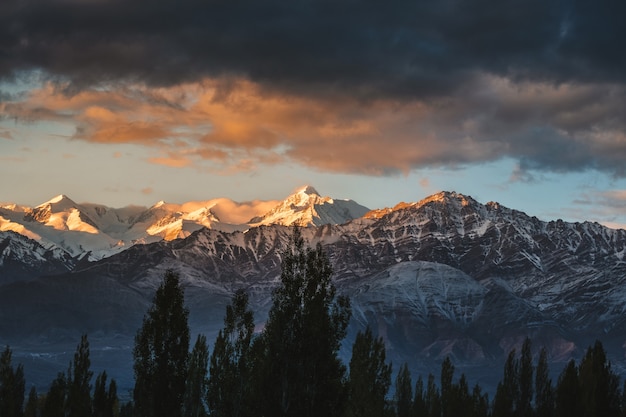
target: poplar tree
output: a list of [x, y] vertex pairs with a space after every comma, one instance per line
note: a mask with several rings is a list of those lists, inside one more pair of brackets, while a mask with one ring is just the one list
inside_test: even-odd
[[413, 397], [411, 376], [406, 361], [400, 369], [396, 378], [395, 386], [396, 392], [395, 390], [396, 413], [398, 417], [410, 417], [412, 409]]
[[207, 384], [208, 350], [205, 335], [198, 335], [189, 360], [189, 366], [183, 403], [183, 417], [201, 417], [206, 416], [205, 400]]
[[67, 375], [68, 382], [67, 393], [67, 411], [68, 417], [82, 417], [90, 415], [92, 411], [91, 388], [91, 381], [93, 373], [90, 369], [91, 364], [90, 359], [89, 343], [86, 335], [82, 335], [81, 340], [77, 347], [74, 358], [70, 363]]
[[547, 352], [545, 348], [542, 348], [540, 352], [535, 375], [535, 399], [536, 417], [551, 417], [554, 412], [554, 389], [552, 385], [552, 381], [549, 376], [549, 371], [547, 359]]
[[413, 405], [412, 407], [413, 411], [412, 412], [413, 416], [420, 417], [422, 416], [427, 417], [428, 415], [428, 409], [425, 398], [424, 385], [423, 377], [420, 374], [415, 385]]
[[60, 372], [52, 382], [44, 401], [41, 417], [65, 417], [66, 413], [65, 412], [66, 401], [67, 393], [66, 395], [68, 385], [66, 376], [64, 372]]
[[93, 402], [93, 417], [113, 417], [118, 414], [119, 402], [117, 396], [117, 385], [115, 380], [111, 379], [107, 390], [107, 375], [106, 371], [102, 371], [96, 378], [94, 389]]
[[21, 364], [14, 369], [12, 363], [12, 352], [8, 345], [0, 356], [0, 416], [5, 417], [20, 417], [22, 414], [22, 409], [24, 402], [25, 382], [23, 368]]
[[446, 357], [442, 363], [441, 368], [441, 375], [440, 379], [441, 383], [441, 408], [443, 417], [453, 417], [451, 412], [454, 393], [453, 386], [453, 378], [455, 369], [449, 357]]
[[346, 417], [376, 417], [384, 415], [386, 406], [386, 398], [391, 382], [391, 375], [392, 369], [391, 364], [385, 363], [386, 353], [383, 338], [374, 338], [371, 330], [368, 326], [364, 332], [358, 332], [353, 345], [351, 358], [349, 366], [348, 393], [348, 401], [346, 409]]
[[493, 417], [508, 417], [513, 416], [519, 402], [520, 395], [519, 378], [519, 368], [515, 349], [512, 349], [507, 358], [504, 368], [504, 373], [502, 381], [498, 384], [494, 400], [493, 411]]
[[527, 337], [523, 343], [521, 351], [521, 355], [519, 360], [518, 367], [519, 393], [518, 402], [516, 406], [516, 414], [520, 417], [532, 417], [533, 411], [532, 405], [534, 389], [533, 382], [534, 367], [532, 361], [531, 342], [530, 338]]
[[210, 359], [207, 395], [207, 402], [211, 416], [229, 416], [238, 417], [251, 415], [252, 378], [253, 364], [251, 351], [254, 326], [254, 314], [249, 308], [247, 292], [239, 289], [234, 295], [231, 303], [226, 308], [224, 323], [224, 328], [219, 331]]
[[593, 347], [589, 347], [579, 366], [579, 379], [580, 393], [585, 416], [592, 417], [618, 417], [620, 413], [619, 377], [612, 370], [601, 342], [596, 341]]
[[35, 386], [32, 386], [29, 392], [28, 399], [24, 408], [24, 417], [37, 417], [39, 408], [39, 400]]
[[580, 387], [578, 377], [578, 369], [574, 360], [570, 360], [562, 372], [559, 377], [556, 389], [555, 416], [560, 417], [580, 417], [584, 416], [580, 392]]
[[135, 417], [180, 417], [185, 389], [190, 339], [188, 321], [188, 311], [184, 305], [184, 297], [177, 273], [168, 270], [165, 274], [163, 281], [157, 290], [152, 305], [144, 319], [135, 339], [135, 346], [133, 351], [134, 363], [135, 385], [133, 392]]
[[441, 416], [442, 405], [441, 402], [441, 396], [438, 388], [435, 381], [435, 377], [431, 372], [428, 376], [425, 400], [428, 410], [430, 416]]
[[288, 248], [283, 254], [279, 287], [273, 292], [273, 302], [262, 338], [261, 354], [263, 363], [261, 372], [264, 390], [260, 398], [264, 399], [260, 415], [309, 417], [343, 415], [346, 396], [344, 382], [346, 370], [338, 356], [341, 341], [345, 336], [351, 312], [348, 298], [337, 297], [335, 287], [331, 280], [332, 270], [330, 263], [320, 244], [313, 249], [306, 248], [299, 229], [295, 227]]

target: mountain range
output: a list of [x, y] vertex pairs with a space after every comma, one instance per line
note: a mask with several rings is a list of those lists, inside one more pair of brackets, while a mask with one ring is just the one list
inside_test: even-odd
[[370, 210], [352, 201], [322, 197], [311, 187], [304, 187], [283, 201], [242, 203], [221, 199], [179, 205], [159, 203], [149, 208], [132, 207], [114, 209], [92, 204], [77, 204], [64, 195], [34, 208], [3, 204], [0, 210], [0, 342], [14, 346], [16, 357], [25, 359], [25, 370], [40, 384], [49, 383], [66, 362], [81, 333], [88, 333], [92, 342], [94, 365], [103, 367], [126, 387], [131, 386], [130, 355], [134, 336], [165, 270], [172, 269], [181, 273], [193, 333], [204, 332], [211, 342], [222, 324], [225, 307], [235, 289], [246, 288], [259, 330], [263, 326], [280, 273], [280, 259], [293, 225], [302, 226], [302, 234], [310, 244], [321, 243], [330, 258], [338, 291], [351, 297], [353, 316], [342, 352], [347, 364], [354, 334], [368, 325], [385, 340], [388, 356], [397, 368], [406, 361], [413, 370], [437, 372], [436, 365], [448, 355], [468, 374], [468, 379], [487, 386], [501, 376], [501, 362], [511, 349], [518, 348], [528, 335], [536, 348], [546, 347], [553, 363], [561, 363], [582, 353], [596, 339], [601, 339], [620, 373], [624, 369], [626, 350], [626, 232], [587, 222], [543, 221], [494, 202], [483, 204], [466, 195], [445, 191], [413, 203], [402, 203], [390, 208]]

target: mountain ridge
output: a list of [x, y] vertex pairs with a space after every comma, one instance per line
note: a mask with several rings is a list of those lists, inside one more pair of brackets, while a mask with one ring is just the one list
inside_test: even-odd
[[174, 204], [160, 201], [150, 207], [132, 206], [117, 209], [94, 203], [78, 204], [64, 194], [60, 194], [47, 201], [32, 208], [11, 203], [0, 206], [0, 231], [12, 230], [39, 242], [46, 247], [56, 246], [66, 251], [71, 256], [96, 260], [110, 256], [134, 245], [183, 238], [204, 227], [213, 228], [230, 232], [262, 225], [276, 224], [305, 226], [344, 222], [364, 214], [368, 209], [350, 200], [335, 200], [329, 197], [321, 197], [312, 186], [304, 186], [281, 202], [256, 200], [242, 203], [223, 198]]
[[[351, 297], [354, 314], [342, 354], [347, 357], [355, 333], [369, 325], [385, 342], [389, 357], [395, 364], [408, 362], [413, 369], [424, 369], [448, 355], [471, 369], [492, 369], [494, 362], [502, 361], [511, 348], [518, 348], [527, 336], [548, 349], [552, 361], [565, 361], [577, 355], [596, 339], [601, 337], [617, 368], [626, 370], [626, 231], [590, 222], [570, 223], [559, 220], [545, 221], [493, 202], [484, 204], [456, 192], [442, 192], [413, 203], [404, 203], [338, 224], [311, 225], [300, 230], [309, 245], [323, 245], [334, 271], [333, 279], [339, 293]], [[264, 224], [239, 230], [200, 227], [183, 238], [133, 245], [108, 257], [95, 260], [72, 257], [57, 248], [48, 248], [13, 232], [0, 232], [0, 275], [4, 277], [21, 267], [19, 255], [35, 251], [30, 265], [23, 265], [18, 279], [0, 281], [0, 343], [54, 350], [73, 335], [94, 334], [94, 346], [120, 346], [117, 352], [129, 361], [133, 333], [166, 269], [180, 272], [193, 331], [213, 336], [223, 323], [224, 308], [234, 291], [243, 287], [249, 294], [258, 328], [263, 325], [280, 272], [282, 251], [286, 249], [292, 227], [279, 224]], [[285, 210], [290, 216], [297, 212], [291, 205], [310, 215], [316, 192], [303, 188]], [[56, 270], [45, 271], [42, 265], [52, 265], [44, 255], [55, 255]], [[120, 374], [129, 382], [133, 377], [125, 372], [120, 358]], [[210, 217], [214, 206], [201, 216]], [[101, 208], [101, 216], [112, 215]]]

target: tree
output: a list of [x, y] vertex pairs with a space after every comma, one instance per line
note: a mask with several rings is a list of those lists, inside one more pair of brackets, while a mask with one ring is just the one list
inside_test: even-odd
[[559, 377], [556, 389], [555, 416], [560, 417], [582, 417], [584, 414], [581, 405], [580, 389], [578, 377], [578, 370], [574, 360], [570, 360], [562, 372]]
[[453, 378], [455, 369], [449, 357], [446, 357], [442, 363], [441, 368], [441, 401], [442, 417], [451, 417], [452, 415], [451, 411], [453, 399], [454, 392], [453, 391]]
[[33, 385], [29, 392], [28, 399], [24, 408], [24, 417], [38, 417], [39, 401], [36, 388]]
[[114, 379], [110, 380], [108, 391], [106, 387], [107, 383], [107, 375], [105, 370], [97, 376], [94, 388], [93, 405], [93, 417], [112, 417], [117, 414], [119, 406], [117, 395], [117, 387]]
[[252, 355], [251, 351], [254, 326], [254, 316], [248, 305], [248, 294], [242, 290], [237, 290], [234, 295], [231, 303], [226, 308], [224, 323], [224, 328], [219, 331], [210, 360], [207, 396], [207, 402], [211, 416], [233, 416], [237, 417], [251, 415], [251, 402]]
[[66, 392], [68, 383], [64, 372], [60, 372], [52, 382], [49, 390], [45, 398], [45, 401], [42, 410], [42, 417], [65, 417]]
[[449, 416], [456, 416], [465, 415], [471, 413], [473, 409], [472, 396], [469, 391], [469, 386], [465, 374], [462, 373], [457, 384], [453, 384], [449, 407]]
[[91, 415], [92, 411], [91, 402], [91, 386], [90, 382], [93, 374], [90, 369], [90, 358], [89, 343], [87, 339], [87, 335], [82, 335], [81, 340], [75, 352], [73, 361], [70, 361], [67, 377], [67, 411], [68, 417], [82, 417]]
[[476, 384], [473, 389], [472, 394], [472, 408], [471, 417], [485, 417], [488, 415], [489, 407], [489, 402], [488, 395], [482, 393], [482, 389], [479, 384]]
[[602, 343], [597, 340], [593, 347], [589, 347], [579, 366], [579, 383], [583, 409], [585, 416], [594, 417], [617, 417], [620, 413], [619, 377], [612, 371], [610, 362], [608, 362]]
[[351, 313], [348, 298], [336, 296], [336, 290], [331, 280], [332, 270], [330, 263], [320, 244], [314, 249], [306, 248], [299, 228], [294, 228], [288, 247], [282, 256], [280, 284], [273, 294], [273, 302], [262, 338], [262, 378], [264, 391], [263, 414], [277, 416], [334, 416], [343, 414], [345, 399], [344, 381], [346, 369], [338, 357], [341, 340], [345, 337], [346, 329]]
[[205, 400], [207, 383], [208, 352], [208, 348], [205, 335], [198, 335], [197, 339], [194, 345], [189, 361], [189, 366], [183, 403], [183, 417], [202, 417], [206, 416]]
[[177, 274], [168, 270], [154, 297], [153, 304], [144, 318], [142, 326], [136, 335], [133, 353], [134, 361], [135, 386], [133, 392], [135, 417], [180, 417], [186, 381], [189, 344], [188, 310], [184, 307], [184, 298]]
[[554, 389], [552, 386], [552, 382], [549, 376], [549, 372], [547, 358], [547, 352], [545, 348], [542, 348], [540, 352], [535, 375], [535, 385], [536, 399], [535, 401], [536, 417], [551, 417], [554, 412]]
[[425, 400], [424, 385], [423, 378], [419, 374], [415, 387], [413, 399], [413, 406], [412, 415], [416, 417], [428, 417], [428, 410], [427, 405]]
[[8, 345], [0, 356], [0, 416], [5, 417], [18, 417], [22, 415], [22, 409], [24, 402], [25, 382], [23, 368], [21, 364], [14, 369], [12, 365], [12, 352]]
[[427, 384], [425, 400], [428, 411], [428, 415], [432, 417], [437, 417], [441, 416], [442, 405], [441, 404], [441, 397], [438, 389], [436, 384], [434, 375], [429, 374]]
[[391, 382], [391, 364], [385, 364], [386, 353], [383, 338], [374, 338], [371, 330], [368, 326], [364, 332], [358, 332], [353, 345], [351, 358], [349, 366], [348, 393], [348, 400], [346, 411], [347, 417], [376, 417], [381, 416], [385, 413], [386, 398]]
[[516, 353], [515, 349], [512, 349], [509, 354], [505, 363], [503, 379], [498, 385], [494, 399], [493, 412], [493, 417], [506, 417], [513, 416], [516, 410], [517, 405], [519, 402], [519, 395], [520, 391], [519, 382], [519, 371], [518, 362], [516, 359]]
[[397, 417], [410, 417], [412, 409], [413, 398], [412, 385], [412, 379], [406, 362], [400, 369], [396, 378], [395, 386], [396, 390], [395, 395]]
[[519, 397], [516, 409], [516, 413], [518, 417], [531, 417], [533, 412], [532, 404], [534, 391], [533, 382], [534, 367], [532, 361], [531, 343], [530, 338], [527, 337], [523, 343], [521, 351], [521, 355], [518, 363]]

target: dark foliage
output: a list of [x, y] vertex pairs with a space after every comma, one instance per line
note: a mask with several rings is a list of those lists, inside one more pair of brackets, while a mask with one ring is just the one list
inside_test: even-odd
[[180, 286], [178, 274], [167, 270], [163, 281], [157, 290], [152, 306], [144, 318], [142, 326], [136, 336], [133, 354], [134, 358], [135, 385], [133, 393], [135, 417], [180, 417], [187, 376], [189, 345], [188, 311], [184, 305], [183, 291]]

